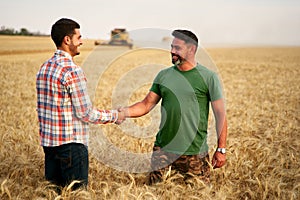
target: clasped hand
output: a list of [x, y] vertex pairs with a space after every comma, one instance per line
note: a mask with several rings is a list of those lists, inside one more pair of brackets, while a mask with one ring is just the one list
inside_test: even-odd
[[126, 109], [122, 107], [121, 107], [117, 109], [118, 111], [118, 118], [116, 122], [114, 123], [119, 125], [122, 124], [126, 119], [126, 111], [125, 113]]

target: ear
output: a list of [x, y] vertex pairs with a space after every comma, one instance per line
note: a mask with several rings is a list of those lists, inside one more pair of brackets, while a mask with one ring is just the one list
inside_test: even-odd
[[71, 39], [70, 36], [65, 36], [63, 40], [64, 44], [69, 45], [71, 43]]
[[196, 50], [196, 46], [194, 45], [190, 45], [189, 52], [193, 54], [195, 54]]

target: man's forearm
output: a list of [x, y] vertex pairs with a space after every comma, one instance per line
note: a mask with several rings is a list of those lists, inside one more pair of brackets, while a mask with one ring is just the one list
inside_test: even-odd
[[216, 129], [218, 141], [218, 147], [220, 148], [224, 148], [226, 147], [227, 129], [227, 123], [225, 107], [223, 99], [218, 99], [220, 100], [213, 101], [212, 104], [212, 108], [214, 113], [216, 124]]
[[143, 100], [132, 105], [124, 108], [125, 116], [128, 118], [133, 118], [142, 116], [150, 112], [153, 108], [159, 101], [160, 100], [160, 96], [159, 96], [153, 92], [149, 92]]
[[220, 148], [224, 148], [226, 147], [227, 133], [227, 121], [225, 116], [223, 120], [217, 120], [220, 122], [217, 122], [217, 131], [218, 143], [218, 147]]
[[125, 107], [124, 110], [126, 119], [127, 118], [134, 118], [142, 116], [146, 114], [151, 110], [149, 109], [141, 102], [138, 102], [128, 107]]

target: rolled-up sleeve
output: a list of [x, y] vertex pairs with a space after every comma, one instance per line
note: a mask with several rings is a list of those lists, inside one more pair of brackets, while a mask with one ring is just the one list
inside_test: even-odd
[[87, 92], [86, 82], [86, 78], [84, 73], [81, 68], [77, 68], [73, 70], [66, 74], [66, 87], [70, 96], [71, 101], [73, 110], [73, 115], [80, 120], [84, 122], [92, 123], [97, 124], [101, 123], [102, 124], [115, 122], [118, 117], [118, 112], [115, 110], [105, 110], [93, 108], [91, 101]]

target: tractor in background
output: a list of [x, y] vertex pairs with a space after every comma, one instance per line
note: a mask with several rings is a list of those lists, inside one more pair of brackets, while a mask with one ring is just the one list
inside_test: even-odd
[[112, 30], [110, 36], [110, 40], [108, 41], [101, 42], [95, 41], [95, 45], [101, 45], [118, 46], [127, 46], [131, 49], [133, 46], [132, 40], [130, 39], [129, 34], [126, 30], [125, 28], [116, 28]]

